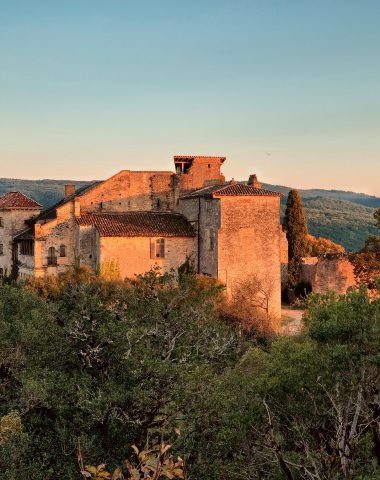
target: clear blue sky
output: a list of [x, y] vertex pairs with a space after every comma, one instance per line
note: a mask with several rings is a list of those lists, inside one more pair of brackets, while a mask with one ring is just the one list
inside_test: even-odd
[[255, 172], [265, 181], [299, 187], [334, 187], [380, 194], [380, 0], [185, 0], [0, 0], [0, 177], [88, 179], [106, 178], [121, 169], [171, 169], [173, 154], [207, 154], [228, 156], [223, 172], [229, 178], [243, 179]]

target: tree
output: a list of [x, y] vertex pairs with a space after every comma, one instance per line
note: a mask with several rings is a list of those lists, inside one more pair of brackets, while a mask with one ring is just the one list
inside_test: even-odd
[[310, 256], [317, 256], [321, 255], [325, 253], [344, 253], [345, 251], [343, 246], [323, 237], [315, 237], [312, 235], [308, 235], [307, 238], [309, 243], [310, 249]]
[[[84, 457], [91, 465], [106, 462], [112, 471], [123, 457], [127, 446], [135, 443], [142, 450], [146, 444], [157, 444], [163, 431], [170, 442], [174, 428], [187, 412], [179, 407], [179, 401], [189, 387], [199, 390], [208, 371], [215, 375], [234, 362], [239, 355], [241, 340], [233, 328], [220, 321], [215, 308], [221, 293], [221, 288], [209, 279], [202, 281], [195, 277], [182, 276], [180, 284], [174, 275], [161, 275], [155, 270], [130, 282], [107, 282], [97, 277], [82, 273], [77, 280], [73, 275], [67, 285], [59, 278], [58, 285], [47, 278], [45, 287], [40, 279], [35, 289], [0, 283], [0, 419], [14, 410], [20, 413], [23, 429], [9, 437], [4, 447], [0, 447], [0, 467], [3, 479], [30, 478], [37, 480], [56, 480], [60, 478], [76, 478], [75, 448], [79, 438]], [[36, 295], [35, 291], [42, 292], [45, 299]]]
[[302, 258], [308, 255], [310, 250], [308, 239], [307, 240], [308, 231], [305, 217], [301, 198], [297, 190], [291, 190], [288, 196], [285, 214], [284, 225], [288, 242], [289, 265], [288, 263], [288, 282], [290, 287], [294, 288], [297, 283], [299, 275], [299, 271], [302, 260]]
[[[358, 283], [361, 283], [365, 285], [370, 289], [376, 291], [376, 282], [379, 277], [380, 279], [380, 236], [373, 235], [369, 235], [363, 248], [358, 252], [352, 255], [351, 258]], [[376, 225], [380, 230], [380, 207], [374, 213], [374, 217], [376, 221]]]

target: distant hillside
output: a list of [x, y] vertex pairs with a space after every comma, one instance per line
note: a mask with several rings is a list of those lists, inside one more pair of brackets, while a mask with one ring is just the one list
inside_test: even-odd
[[[321, 236], [343, 245], [349, 251], [355, 251], [361, 248], [369, 234], [378, 234], [373, 216], [374, 209], [346, 200], [341, 200], [336, 198], [322, 197], [316, 197], [314, 198], [304, 198], [303, 202], [305, 213], [308, 223], [308, 227], [311, 234], [318, 237]], [[285, 209], [285, 205], [281, 206], [283, 216]]]
[[[360, 193], [332, 190], [312, 189], [310, 190], [300, 190], [304, 205], [310, 233], [316, 236], [323, 236], [343, 245], [349, 251], [354, 251], [361, 248], [369, 233], [378, 233], [374, 225], [373, 213], [374, 209], [380, 207], [380, 198]], [[42, 204], [45, 208], [53, 204], [63, 197], [65, 184], [70, 183], [75, 184], [78, 188], [90, 182], [63, 180], [38, 180], [0, 179], [0, 195], [10, 191], [20, 191]], [[290, 187], [277, 185], [263, 184], [264, 188], [288, 194]], [[282, 200], [282, 213], [285, 211], [286, 196]]]
[[[380, 198], [375, 196], [368, 195], [363, 193], [359, 193], [347, 191], [334, 190], [312, 189], [299, 189], [302, 198], [305, 199], [320, 197], [323, 198], [334, 198], [342, 200], [346, 200], [362, 205], [369, 207], [374, 209], [380, 207]], [[266, 188], [283, 193], [287, 196], [291, 188], [286, 186], [279, 185], [263, 184], [263, 187]], [[281, 203], [286, 203], [286, 199], [285, 197]]]
[[42, 205], [45, 209], [55, 203], [64, 196], [64, 184], [75, 184], [78, 188], [88, 183], [83, 181], [61, 180], [30, 180], [8, 179], [0, 178], [0, 196], [10, 191], [19, 191], [32, 198]]

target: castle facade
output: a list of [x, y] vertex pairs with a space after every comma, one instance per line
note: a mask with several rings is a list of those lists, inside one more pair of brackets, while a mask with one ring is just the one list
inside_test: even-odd
[[0, 197], [0, 275], [11, 271], [12, 263], [18, 261], [20, 278], [56, 275], [76, 265], [84, 266], [101, 273], [115, 268], [122, 278], [144, 273], [157, 264], [164, 272], [175, 269], [190, 258], [197, 273], [217, 278], [226, 285], [228, 296], [246, 279], [253, 275], [271, 289], [271, 315], [279, 317], [281, 307], [281, 246], [283, 235], [280, 223], [280, 194], [262, 188], [255, 175], [251, 175], [247, 183], [227, 182], [221, 171], [225, 157], [187, 156], [175, 156], [174, 171], [137, 171], [123, 170], [105, 181], [95, 182], [77, 190], [73, 185], [65, 185], [65, 198], [44, 211], [38, 203], [18, 192], [10, 192]]

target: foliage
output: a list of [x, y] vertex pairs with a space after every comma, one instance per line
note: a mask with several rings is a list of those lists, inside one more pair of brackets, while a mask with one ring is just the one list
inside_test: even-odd
[[191, 388], [200, 389], [205, 377], [216, 374], [235, 362], [243, 350], [242, 340], [236, 335], [235, 330], [219, 321], [215, 306], [220, 302], [221, 288], [210, 280], [201, 281], [195, 277], [183, 278], [179, 285], [174, 275], [161, 276], [156, 270], [131, 282], [108, 282], [82, 271], [66, 276], [67, 284], [61, 277], [54, 282], [50, 279], [23, 286], [0, 284], [0, 417], [12, 410], [20, 411], [24, 432], [14, 436], [0, 452], [0, 466], [3, 480], [27, 477], [36, 480], [51, 480], [59, 478], [76, 478], [75, 448], [79, 437], [85, 457], [91, 465], [106, 462], [113, 469], [129, 444], [141, 446], [158, 441], [162, 431], [170, 437], [174, 426], [187, 412], [178, 405], [191, 377]]
[[12, 436], [18, 433], [22, 432], [23, 428], [20, 416], [17, 412], [13, 411], [0, 418], [0, 447], [4, 446], [9, 441]]
[[256, 348], [249, 349], [236, 365], [215, 378], [200, 392], [191, 392], [193, 414], [196, 419], [191, 438], [186, 442], [194, 448], [189, 454], [193, 462], [192, 474], [194, 478], [239, 480], [268, 479], [328, 479], [359, 478], [369, 480], [380, 476], [380, 402], [379, 398], [380, 376], [380, 302], [369, 299], [365, 290], [337, 298], [331, 293], [324, 296], [312, 296], [309, 301], [303, 336], [277, 339], [266, 351]]
[[[171, 445], [161, 442], [160, 444], [146, 450], [140, 451], [134, 444], [132, 447], [138, 460], [138, 465], [133, 465], [129, 460], [125, 460], [124, 464], [128, 474], [128, 480], [142, 480], [185, 479], [185, 474], [183, 466], [183, 461], [180, 457], [175, 461], [172, 456], [167, 455]], [[97, 467], [89, 465], [84, 466], [82, 454], [79, 446], [78, 451], [78, 461], [82, 475], [85, 479], [96, 480], [127, 480], [123, 473], [122, 468], [117, 467], [112, 474], [106, 470], [106, 464], [97, 465]]]
[[117, 260], [112, 259], [110, 260], [103, 261], [100, 267], [100, 275], [106, 280], [112, 281], [116, 281], [121, 279], [120, 270], [119, 264], [118, 264]]
[[346, 251], [343, 246], [336, 243], [328, 239], [321, 237], [317, 238], [312, 235], [308, 235], [307, 238], [309, 243], [310, 249], [309, 256], [317, 256], [321, 255], [325, 253], [342, 253]]
[[297, 190], [292, 190], [289, 192], [284, 221], [284, 227], [287, 235], [289, 260], [288, 267], [288, 282], [290, 287], [294, 287], [297, 283], [299, 275], [299, 271], [302, 260], [302, 258], [308, 255], [310, 249], [307, 237], [308, 232], [302, 204], [301, 198]]
[[380, 275], [380, 237], [372, 235], [367, 240], [362, 250], [355, 254], [351, 255], [351, 259], [354, 266], [354, 271], [359, 283], [362, 283], [372, 290], [376, 289], [376, 280]]
[[[220, 321], [219, 315], [222, 307], [221, 286], [207, 277], [162, 275], [155, 270], [130, 282], [106, 282], [99, 277], [80, 270], [54, 282], [50, 279], [23, 286], [0, 284], [0, 417], [13, 419], [0, 449], [0, 466], [4, 480], [27, 478], [38, 480], [79, 479], [81, 470], [89, 478], [139, 479], [163, 473], [173, 475], [176, 468], [185, 468], [188, 479], [217, 480], [339, 480], [347, 478], [369, 480], [380, 477], [380, 300], [368, 295], [365, 288], [337, 298], [333, 293], [308, 296], [302, 334], [294, 337], [274, 338], [259, 343], [254, 335]], [[131, 444], [136, 446], [137, 462], [119, 464]], [[75, 456], [79, 440], [81, 457], [90, 465], [78, 468]], [[162, 445], [163, 437], [172, 445], [172, 457]]]

